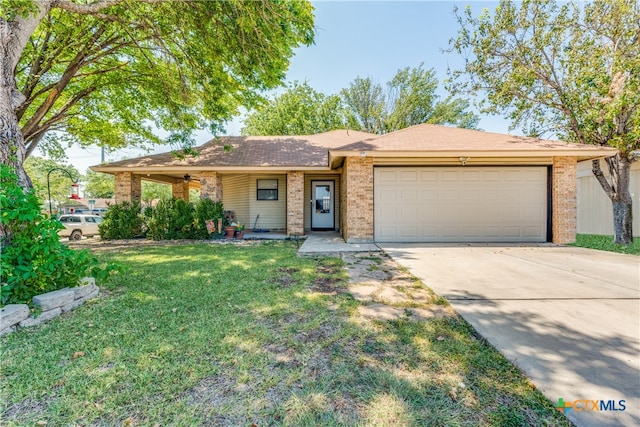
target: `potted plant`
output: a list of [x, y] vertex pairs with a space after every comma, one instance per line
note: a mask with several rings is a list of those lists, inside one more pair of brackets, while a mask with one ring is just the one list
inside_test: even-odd
[[239, 224], [236, 226], [235, 237], [239, 239], [243, 239], [244, 234], [244, 230], [245, 226], [243, 224]]
[[231, 223], [231, 224], [225, 226], [224, 228], [225, 232], [224, 237], [226, 239], [231, 239], [235, 237], [236, 229], [236, 225], [235, 223]]

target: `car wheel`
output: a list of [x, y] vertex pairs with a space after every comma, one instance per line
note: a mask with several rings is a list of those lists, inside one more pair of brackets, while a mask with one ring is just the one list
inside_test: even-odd
[[75, 230], [70, 234], [69, 239], [70, 240], [74, 240], [72, 241], [79, 240], [82, 238], [82, 232], [79, 230]]

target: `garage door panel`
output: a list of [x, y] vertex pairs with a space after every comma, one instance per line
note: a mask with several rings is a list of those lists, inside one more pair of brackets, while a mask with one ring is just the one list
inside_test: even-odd
[[381, 242], [540, 242], [546, 240], [547, 205], [547, 167], [409, 167], [388, 168], [380, 167], [375, 169], [375, 239]]
[[421, 181], [426, 182], [431, 182], [438, 181], [438, 172], [436, 171], [423, 171], [425, 170], [421, 171], [420, 176]]

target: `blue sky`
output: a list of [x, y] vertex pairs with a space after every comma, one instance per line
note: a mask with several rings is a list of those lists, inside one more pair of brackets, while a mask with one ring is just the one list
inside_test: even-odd
[[[433, 68], [441, 82], [447, 77], [447, 68], [462, 67], [462, 59], [457, 54], [443, 52], [448, 46], [450, 38], [455, 37], [458, 28], [453, 11], [455, 6], [463, 10], [469, 4], [476, 16], [486, 7], [494, 10], [498, 2], [467, 1], [326, 1], [314, 2], [317, 32], [314, 45], [297, 49], [287, 74], [287, 81], [307, 81], [314, 89], [327, 94], [337, 93], [357, 77], [369, 77], [382, 84], [391, 79], [397, 70], [406, 67], [416, 67], [422, 62], [426, 68]], [[69, 151], [69, 162], [83, 173], [88, 166], [100, 163], [100, 148], [74, 149]], [[507, 133], [509, 123], [505, 120], [494, 117], [483, 117], [479, 127], [488, 131]], [[142, 150], [126, 149], [107, 155], [109, 161], [142, 155]], [[227, 135], [238, 135], [241, 125], [241, 117], [227, 124]], [[198, 146], [210, 139], [210, 135], [203, 132], [196, 137]], [[447, 96], [443, 88], [440, 96]], [[158, 148], [159, 153], [167, 148]]]

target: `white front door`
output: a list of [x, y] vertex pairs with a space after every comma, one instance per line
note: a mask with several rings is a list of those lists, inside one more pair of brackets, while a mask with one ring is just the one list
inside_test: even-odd
[[311, 210], [311, 229], [335, 229], [334, 218], [334, 181], [312, 181], [311, 184], [312, 203]]

